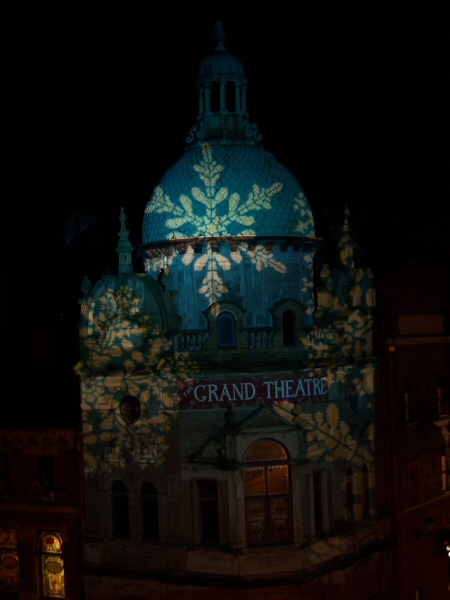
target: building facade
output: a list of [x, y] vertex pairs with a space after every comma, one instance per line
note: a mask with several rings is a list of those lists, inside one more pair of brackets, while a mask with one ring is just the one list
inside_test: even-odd
[[83, 597], [81, 574], [81, 525], [82, 521], [81, 500], [82, 478], [80, 443], [78, 431], [71, 429], [29, 429], [7, 428], [0, 431], [0, 597], [12, 600], [34, 600], [45, 597], [62, 598], [77, 600]]
[[[449, 553], [445, 546], [450, 546], [450, 491], [448, 469], [450, 442], [449, 392], [450, 345], [448, 295], [448, 271], [444, 263], [408, 260], [398, 267], [387, 270], [379, 280], [378, 291], [380, 313], [383, 317], [383, 369], [385, 392], [385, 428], [379, 432], [384, 443], [388, 477], [387, 486], [390, 491], [394, 529], [397, 542], [395, 557], [398, 599], [405, 600], [410, 598], [444, 600], [450, 596]], [[427, 286], [418, 287], [417, 281], [427, 281]]]
[[135, 273], [123, 208], [121, 218], [118, 274], [106, 276], [92, 286], [85, 278], [80, 330], [81, 359], [77, 367], [81, 384], [86, 511], [84, 546], [86, 598], [251, 597], [264, 585], [266, 597], [390, 598], [390, 546], [376, 516], [374, 432], [376, 393], [376, 359], [373, 346], [375, 295], [371, 270], [354, 262], [354, 241], [347, 211], [343, 215], [337, 269], [323, 265], [315, 275], [314, 258], [318, 245], [311, 208], [297, 180], [261, 145], [261, 135], [249, 119], [246, 103], [247, 82], [240, 60], [226, 50], [223, 30], [216, 24], [216, 49], [201, 62], [198, 81], [199, 113], [184, 155], [168, 170], [145, 208], [141, 254], [146, 273]]

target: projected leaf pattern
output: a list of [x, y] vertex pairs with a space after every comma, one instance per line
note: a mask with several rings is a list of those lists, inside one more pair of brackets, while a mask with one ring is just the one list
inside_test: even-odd
[[[202, 147], [202, 162], [193, 166], [205, 188], [195, 187], [191, 188], [191, 196], [182, 193], [177, 201], [173, 201], [160, 186], [156, 188], [151, 205], [151, 209], [153, 213], [170, 215], [165, 223], [174, 240], [185, 237], [180, 228], [187, 224], [193, 225], [193, 237], [222, 237], [230, 235], [230, 225], [235, 230], [237, 224], [241, 226], [237, 235], [255, 236], [256, 232], [254, 228], [256, 211], [270, 211], [273, 197], [283, 189], [282, 182], [276, 182], [267, 188], [262, 188], [255, 183], [246, 200], [242, 201], [240, 194], [235, 192], [231, 193], [226, 187], [220, 186], [220, 178], [224, 167], [214, 160], [212, 148], [206, 142]], [[205, 276], [197, 292], [203, 295], [212, 303], [221, 299], [229, 291], [221, 272], [231, 270], [233, 265], [241, 263], [244, 255], [248, 256], [258, 272], [269, 267], [280, 273], [285, 273], [288, 268], [261, 244], [251, 249], [241, 242], [235, 252], [231, 252], [231, 259], [220, 252], [208, 251], [198, 255], [189, 247], [183, 258], [183, 265], [194, 263], [195, 271], [205, 271]], [[315, 229], [312, 214], [304, 194], [300, 194], [294, 201], [295, 209], [299, 211], [299, 220], [294, 231], [307, 235]], [[216, 207], [227, 202], [229, 208], [219, 215]], [[303, 292], [313, 284], [303, 279]], [[153, 263], [150, 268], [156, 269], [157, 265]]]

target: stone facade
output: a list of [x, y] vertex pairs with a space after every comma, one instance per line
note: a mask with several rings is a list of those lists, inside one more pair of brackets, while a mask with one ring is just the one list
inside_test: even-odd
[[[142, 245], [139, 250], [146, 273], [134, 273], [123, 211], [121, 217], [118, 274], [104, 277], [92, 287], [85, 280], [80, 331], [81, 359], [77, 367], [81, 384], [86, 505], [85, 559], [87, 597], [207, 597], [251, 597], [258, 586], [270, 585], [272, 596], [317, 598], [319, 588], [329, 598], [367, 598], [386, 593], [387, 543], [378, 526], [375, 502], [374, 424], [376, 359], [373, 346], [375, 295], [371, 270], [354, 264], [354, 246], [348, 212], [342, 216], [339, 268], [322, 267], [319, 282], [314, 277], [314, 257], [318, 246], [311, 209], [297, 181], [260, 145], [260, 136], [248, 120], [245, 104], [246, 82], [239, 59], [225, 51], [223, 33], [218, 27], [216, 50], [201, 64], [199, 86], [199, 114], [185, 156], [168, 171], [145, 210]], [[364, 595], [351, 595], [360, 574], [364, 573]], [[282, 592], [281, 582], [292, 581], [292, 587]], [[212, 110], [214, 92], [218, 94], [216, 109]]]

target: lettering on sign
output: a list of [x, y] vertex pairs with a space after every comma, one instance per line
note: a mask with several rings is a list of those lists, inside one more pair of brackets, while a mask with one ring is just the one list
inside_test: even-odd
[[267, 404], [286, 401], [291, 402], [316, 403], [328, 401], [328, 382], [326, 376], [318, 375], [312, 375], [286, 379], [280, 379], [230, 380], [192, 380], [180, 382], [179, 390], [180, 408], [215, 408], [230, 404], [237, 406], [254, 406], [260, 403]]

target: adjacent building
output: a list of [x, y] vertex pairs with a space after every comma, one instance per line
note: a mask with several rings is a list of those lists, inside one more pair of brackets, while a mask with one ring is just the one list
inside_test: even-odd
[[66, 428], [51, 428], [33, 429], [7, 428], [0, 431], [0, 597], [11, 600], [28, 600], [47, 597], [75, 600], [82, 598], [81, 561], [81, 532], [82, 528], [81, 493], [82, 487], [80, 441], [77, 430]]
[[446, 264], [426, 261], [403, 260], [397, 266], [393, 265], [379, 277], [377, 287], [381, 320], [380, 324], [383, 385], [384, 414], [380, 411], [377, 429], [377, 437], [385, 451], [380, 460], [385, 460], [386, 486], [392, 511], [393, 534], [397, 541], [395, 556], [396, 591], [398, 599], [445, 600], [450, 594], [449, 562], [450, 532], [450, 493], [448, 464], [450, 447], [449, 383], [450, 353], [448, 288], [449, 282]]

